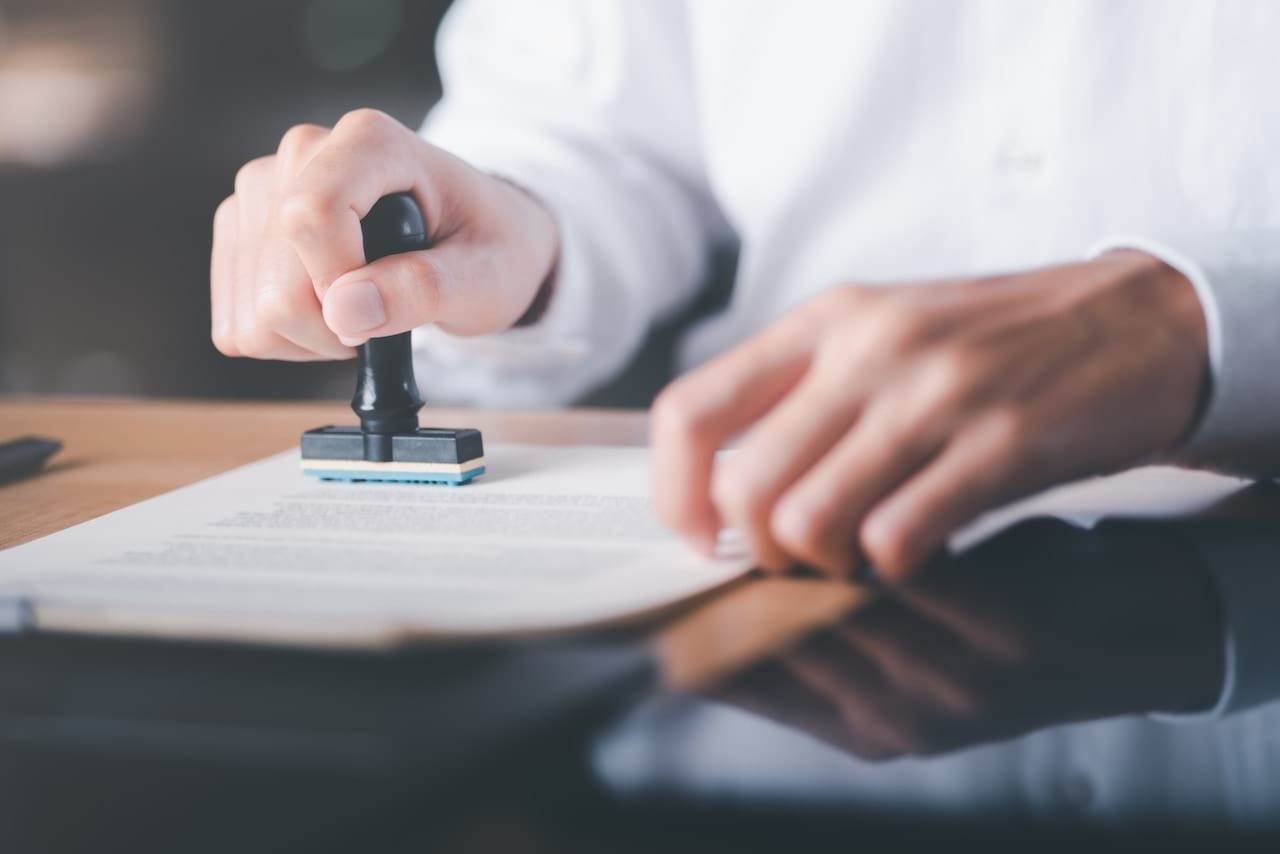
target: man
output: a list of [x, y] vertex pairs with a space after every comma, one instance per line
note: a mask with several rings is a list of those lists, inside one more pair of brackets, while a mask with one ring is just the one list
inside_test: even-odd
[[[274, 155], [247, 164], [216, 216], [212, 271], [213, 339], [224, 354], [277, 359], [347, 359], [361, 340], [413, 329], [433, 395], [512, 405], [569, 401], [621, 369], [651, 325], [693, 297], [710, 243], [727, 232], [742, 240], [738, 278], [729, 308], [690, 333], [681, 351], [687, 372], [659, 397], [653, 418], [655, 504], [660, 517], [708, 552], [722, 527], [738, 529], [766, 568], [802, 563], [840, 574], [868, 561], [891, 579], [911, 573], [965, 521], [994, 505], [1055, 483], [1160, 459], [1263, 475], [1280, 472], [1280, 394], [1272, 319], [1280, 313], [1280, 92], [1264, 82], [1280, 79], [1280, 6], [1270, 3], [743, 3], [736, 0], [571, 0], [534, 4], [488, 0], [453, 9], [440, 36], [445, 98], [419, 135], [372, 111], [351, 112], [332, 129], [294, 127]], [[433, 249], [363, 265], [358, 221], [379, 196], [412, 189], [432, 228]], [[716, 462], [716, 450], [742, 434], [739, 452]]]

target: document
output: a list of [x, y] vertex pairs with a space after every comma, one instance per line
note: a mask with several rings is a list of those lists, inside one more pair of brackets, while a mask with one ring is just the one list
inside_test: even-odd
[[487, 474], [468, 486], [322, 482], [301, 474], [297, 451], [284, 453], [0, 553], [0, 617], [50, 629], [179, 635], [306, 643], [381, 643], [408, 637], [462, 637], [535, 633], [593, 626], [645, 614], [724, 584], [749, 569], [746, 559], [707, 559], [695, 554], [659, 525], [649, 509], [647, 449], [496, 445], [486, 449]]

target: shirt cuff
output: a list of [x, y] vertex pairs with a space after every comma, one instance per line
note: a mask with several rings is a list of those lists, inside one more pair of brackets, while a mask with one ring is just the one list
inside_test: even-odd
[[1269, 535], [1224, 522], [1219, 530], [1203, 530], [1192, 535], [1198, 552], [1212, 576], [1220, 596], [1223, 609], [1225, 664], [1223, 686], [1215, 704], [1208, 710], [1192, 713], [1163, 713], [1152, 715], [1155, 719], [1175, 723], [1196, 722], [1214, 719], [1280, 698], [1280, 582], [1280, 536]]
[[534, 323], [483, 336], [456, 336], [430, 325], [413, 332], [415, 359], [424, 394], [437, 401], [460, 402], [493, 407], [532, 407], [567, 404], [584, 391], [579, 380], [591, 354], [590, 326], [593, 313], [590, 266], [583, 238], [567, 216], [525, 173], [536, 174], [536, 170], [490, 170], [509, 180], [538, 199], [556, 220], [559, 234], [559, 251], [548, 304]]
[[1209, 399], [1196, 429], [1175, 455], [1179, 462], [1255, 477], [1273, 477], [1280, 473], [1280, 354], [1276, 330], [1280, 320], [1280, 236], [1249, 233], [1177, 238], [1166, 241], [1143, 236], [1117, 235], [1094, 245], [1090, 257], [1118, 249], [1133, 249], [1155, 256], [1184, 275], [1194, 287], [1206, 317], [1211, 383]]

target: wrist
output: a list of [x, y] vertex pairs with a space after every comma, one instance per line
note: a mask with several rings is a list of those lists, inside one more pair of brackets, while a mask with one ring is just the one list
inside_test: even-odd
[[1098, 258], [1101, 262], [1121, 265], [1120, 282], [1136, 311], [1149, 315], [1144, 322], [1154, 322], [1164, 333], [1166, 343], [1163, 375], [1155, 379], [1162, 390], [1168, 390], [1183, 402], [1176, 408], [1181, 422], [1171, 433], [1178, 439], [1160, 451], [1167, 453], [1183, 443], [1199, 422], [1211, 391], [1211, 373], [1209, 367], [1208, 325], [1204, 308], [1193, 284], [1182, 272], [1159, 257], [1138, 249], [1121, 248], [1108, 251]]
[[541, 272], [533, 278], [535, 284], [523, 310], [513, 324], [514, 328], [529, 326], [537, 322], [544, 314], [552, 298], [560, 254], [560, 243], [559, 230], [554, 217], [541, 199], [526, 187], [504, 175], [490, 174], [496, 181], [518, 198], [521, 206], [534, 209], [526, 214], [531, 221], [534, 258], [541, 259], [542, 263], [533, 263], [533, 269]]
[[513, 325], [514, 328], [526, 327], [537, 323], [545, 313], [552, 299], [556, 277], [556, 269], [554, 265], [535, 293], [531, 302], [524, 312]]
[[1207, 363], [1208, 335], [1205, 313], [1194, 287], [1184, 274], [1160, 258], [1140, 250], [1124, 248], [1107, 251], [1100, 259], [1106, 263], [1121, 265], [1121, 278], [1134, 297], [1153, 308], [1169, 333], [1190, 347]]

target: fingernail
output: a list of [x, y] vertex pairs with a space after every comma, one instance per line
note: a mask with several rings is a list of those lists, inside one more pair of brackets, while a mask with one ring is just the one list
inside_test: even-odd
[[377, 288], [372, 282], [361, 281], [330, 289], [325, 299], [327, 320], [344, 335], [350, 337], [379, 327], [386, 323], [387, 319], [385, 307]]
[[743, 537], [734, 529], [725, 528], [718, 531], [716, 535], [706, 537], [700, 540], [700, 544], [706, 552], [716, 557], [741, 559], [749, 556], [749, 548]]

